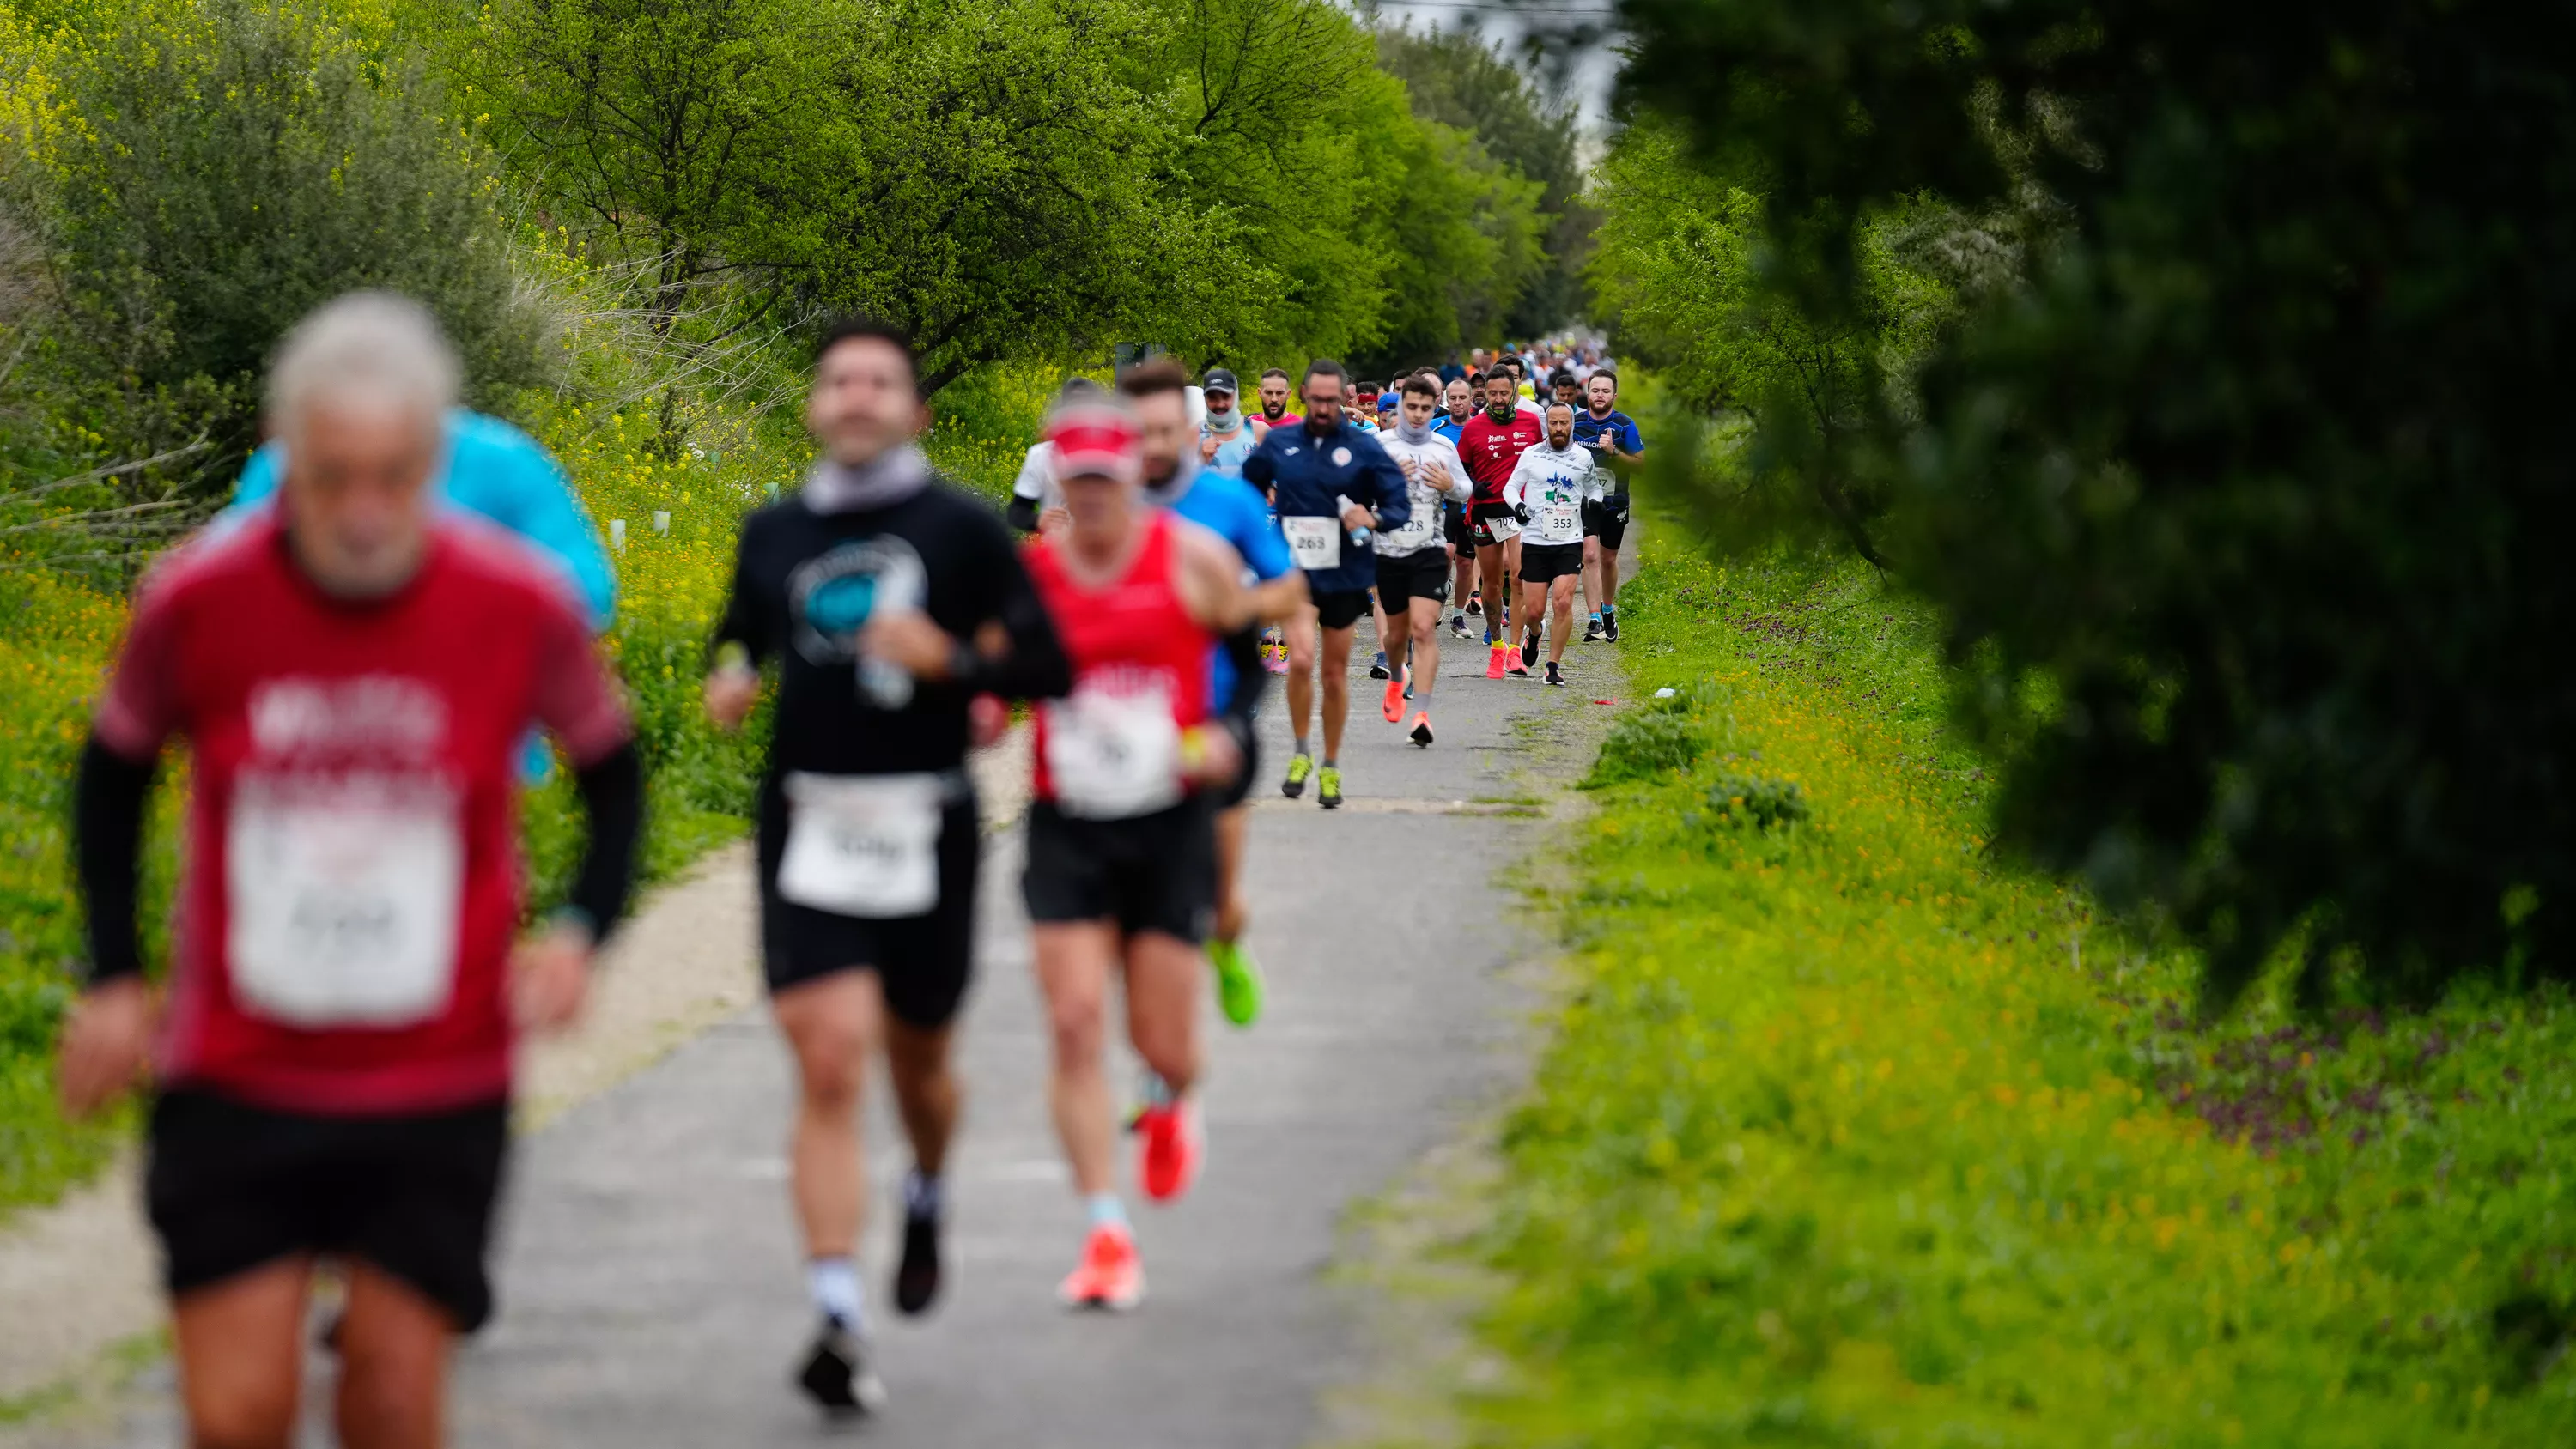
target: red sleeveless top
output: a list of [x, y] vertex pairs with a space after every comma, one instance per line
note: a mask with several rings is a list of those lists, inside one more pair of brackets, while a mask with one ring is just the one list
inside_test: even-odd
[[[1178, 526], [1168, 512], [1154, 509], [1124, 574], [1097, 586], [1076, 579], [1054, 546], [1044, 538], [1030, 540], [1024, 549], [1027, 566], [1070, 662], [1073, 680], [1072, 704], [1089, 698], [1136, 704], [1158, 695], [1167, 700], [1172, 724], [1182, 731], [1204, 722], [1208, 715], [1208, 658], [1216, 637], [1190, 616], [1178, 590]], [[1059, 798], [1051, 767], [1050, 732], [1058, 707], [1052, 702], [1035, 713], [1035, 796], [1043, 801]]]

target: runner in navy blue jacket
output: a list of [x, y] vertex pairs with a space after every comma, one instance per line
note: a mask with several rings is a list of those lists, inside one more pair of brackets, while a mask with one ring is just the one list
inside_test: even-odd
[[1243, 478], [1269, 493], [1284, 534], [1309, 583], [1310, 599], [1302, 616], [1287, 627], [1290, 656], [1287, 691], [1295, 747], [1281, 790], [1296, 799], [1315, 770], [1306, 732], [1313, 712], [1318, 624], [1321, 628], [1324, 756], [1318, 783], [1318, 803], [1329, 810], [1342, 802], [1338, 754], [1348, 711], [1348, 665], [1357, 619], [1369, 613], [1375, 566], [1371, 534], [1402, 525], [1410, 516], [1406, 479], [1375, 438], [1342, 416], [1347, 374], [1338, 362], [1319, 358], [1308, 367], [1303, 389], [1306, 412], [1302, 424], [1274, 428], [1244, 465]]

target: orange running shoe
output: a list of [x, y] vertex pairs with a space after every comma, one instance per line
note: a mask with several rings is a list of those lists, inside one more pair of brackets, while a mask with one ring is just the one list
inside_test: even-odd
[[1426, 711], [1416, 711], [1410, 735], [1412, 742], [1419, 747], [1429, 747], [1434, 741], [1434, 734]]
[[1489, 650], [1489, 662], [1485, 677], [1489, 679], [1500, 679], [1504, 677], [1505, 669], [1505, 656], [1511, 646], [1497, 642]]
[[1406, 681], [1402, 675], [1389, 679], [1382, 703], [1382, 715], [1388, 723], [1398, 723], [1402, 721]]
[[1140, 1119], [1139, 1128], [1145, 1142], [1138, 1162], [1142, 1190], [1148, 1199], [1157, 1203], [1173, 1203], [1187, 1192], [1197, 1177], [1205, 1152], [1203, 1126], [1196, 1103], [1188, 1099], [1149, 1108]]
[[1128, 1311], [1142, 1304], [1146, 1289], [1141, 1262], [1128, 1227], [1116, 1224], [1095, 1225], [1086, 1239], [1081, 1263], [1059, 1285], [1059, 1299], [1068, 1307]]

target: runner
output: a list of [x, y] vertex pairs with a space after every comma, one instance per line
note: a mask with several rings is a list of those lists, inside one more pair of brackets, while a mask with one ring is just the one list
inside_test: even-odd
[[1551, 402], [1564, 404], [1572, 411], [1579, 413], [1585, 408], [1585, 401], [1580, 380], [1570, 368], [1559, 365], [1550, 376]]
[[1285, 369], [1274, 367], [1265, 370], [1260, 379], [1258, 395], [1262, 411], [1261, 421], [1266, 431], [1295, 426], [1302, 418], [1287, 410], [1291, 399], [1293, 380]]
[[760, 692], [759, 667], [776, 660], [779, 695], [756, 812], [764, 966], [774, 1015], [797, 1069], [790, 1179], [820, 1328], [796, 1380], [827, 1412], [873, 1411], [884, 1393], [868, 1363], [863, 1296], [854, 1258], [866, 1200], [859, 1109], [868, 1057], [882, 1046], [914, 1165], [905, 1185], [905, 1222], [894, 1296], [899, 1311], [924, 1312], [939, 1294], [944, 1164], [960, 1101], [949, 1063], [951, 1026], [970, 977], [979, 837], [975, 800], [964, 766], [972, 698], [1059, 695], [1070, 683], [1065, 658], [1007, 530], [985, 505], [936, 476], [913, 441], [929, 422], [908, 340], [893, 328], [855, 320], [832, 329], [819, 346], [805, 420], [824, 452], [797, 493], [744, 519], [734, 580], [705, 688], [708, 713], [721, 728], [738, 728]]
[[1153, 1075], [1153, 1095], [1139, 1120], [1141, 1189], [1151, 1202], [1172, 1202], [1189, 1190], [1205, 1154], [1196, 1097], [1198, 950], [1210, 924], [1216, 893], [1213, 803], [1242, 767], [1239, 733], [1209, 723], [1207, 658], [1217, 639], [1248, 625], [1254, 605], [1238, 579], [1243, 563], [1218, 537], [1140, 498], [1139, 426], [1125, 406], [1107, 403], [1068, 411], [1050, 431], [1061, 459], [1072, 525], [1026, 545], [1030, 571], [1064, 638], [1075, 674], [1071, 697], [1040, 709], [1024, 886], [1038, 977], [1052, 1024], [1051, 1110], [1090, 1223], [1080, 1262], [1058, 1289], [1067, 1306], [1128, 1310], [1142, 1302], [1146, 1284], [1125, 1208], [1113, 1185], [1115, 1127], [1103, 1060], [1109, 982], [1124, 979], [1128, 1039]]
[[[383, 293], [329, 303], [287, 334], [268, 384], [268, 422], [290, 447], [275, 506], [197, 537], [156, 564], [141, 589], [79, 768], [75, 809], [92, 972], [60, 1039], [64, 1109], [86, 1117], [131, 1087], [159, 1036], [145, 1197], [162, 1249], [188, 1440], [199, 1445], [284, 1445], [295, 1439], [304, 1362], [302, 1330], [317, 1259], [336, 1260], [347, 1283], [334, 1411], [344, 1445], [432, 1445], [442, 1440], [449, 1345], [489, 1316], [488, 1240], [507, 1148], [513, 1033], [560, 1029], [582, 1006], [594, 947], [624, 912], [641, 814], [642, 778], [627, 716], [561, 568], [499, 528], [436, 505], [445, 415], [454, 402], [461, 365], [424, 308]], [[526, 730], [541, 723], [563, 745], [592, 826], [569, 899], [538, 937], [513, 945], [519, 914], [514, 752]], [[142, 823], [161, 748], [174, 735], [190, 744], [187, 844], [165, 1019], [143, 973], [135, 913]]]
[[1247, 420], [1237, 405], [1238, 385], [1232, 371], [1220, 368], [1208, 371], [1200, 388], [1206, 414], [1199, 428], [1199, 464], [1224, 477], [1240, 480], [1242, 464], [1268, 429], [1267, 423]]
[[1499, 366], [1486, 376], [1486, 410], [1469, 420], [1459, 449], [1476, 484], [1469, 518], [1480, 580], [1495, 585], [1496, 596], [1485, 613], [1489, 679], [1526, 671], [1508, 643], [1508, 582], [1519, 574], [1520, 529], [1512, 508], [1503, 500], [1503, 488], [1512, 476], [1521, 453], [1544, 439], [1541, 421], [1518, 412], [1511, 371]]
[[1543, 621], [1552, 613], [1545, 683], [1562, 686], [1561, 662], [1571, 628], [1574, 590], [1584, 559], [1583, 520], [1585, 505], [1598, 496], [1593, 452], [1573, 443], [1573, 407], [1557, 402], [1547, 409], [1545, 442], [1522, 451], [1502, 496], [1523, 526], [1518, 572], [1523, 640], [1516, 659], [1523, 672], [1536, 663]]
[[1573, 435], [1577, 445], [1591, 448], [1595, 454], [1597, 499], [1585, 506], [1584, 594], [1592, 610], [1584, 637], [1587, 642], [1597, 639], [1618, 642], [1618, 627], [1615, 609], [1619, 580], [1619, 554], [1630, 513], [1629, 475], [1621, 466], [1641, 462], [1645, 444], [1633, 419], [1616, 408], [1617, 373], [1605, 367], [1596, 367], [1586, 381], [1587, 407], [1575, 415]]
[[[1211, 531], [1237, 551], [1251, 580], [1256, 623], [1273, 623], [1295, 618], [1306, 601], [1306, 583], [1260, 493], [1239, 478], [1184, 464], [1181, 445], [1185, 435], [1172, 402], [1181, 374], [1176, 365], [1149, 362], [1121, 376], [1120, 388], [1138, 414], [1146, 498]], [[1243, 939], [1250, 921], [1239, 882], [1248, 839], [1248, 796], [1258, 768], [1257, 737], [1250, 727], [1253, 708], [1268, 680], [1260, 662], [1257, 628], [1229, 637], [1211, 658], [1209, 697], [1213, 711], [1241, 718], [1242, 767], [1216, 799], [1217, 907], [1207, 954], [1217, 974], [1220, 1006], [1236, 1026], [1250, 1025], [1261, 1012], [1264, 994], [1263, 975]]]
[[1402, 384], [1401, 420], [1383, 444], [1408, 481], [1408, 517], [1402, 526], [1380, 532], [1376, 537], [1378, 594], [1384, 608], [1379, 626], [1393, 667], [1381, 711], [1388, 723], [1401, 723], [1407, 698], [1416, 701], [1409, 737], [1417, 746], [1428, 747], [1435, 739], [1427, 708], [1438, 675], [1438, 616], [1450, 582], [1450, 548], [1443, 535], [1446, 502], [1463, 503], [1472, 496], [1472, 482], [1455, 446], [1432, 430], [1440, 389], [1435, 377], [1416, 375]]
[[[1374, 438], [1348, 424], [1342, 416], [1346, 374], [1339, 363], [1320, 358], [1309, 365], [1303, 386], [1308, 413], [1300, 427], [1273, 429], [1245, 466], [1246, 481], [1270, 491], [1282, 529], [1308, 579], [1311, 600], [1288, 628], [1291, 655], [1287, 694], [1295, 746], [1281, 788], [1290, 799], [1300, 798], [1310, 775], [1318, 780], [1318, 805], [1333, 810], [1343, 802], [1337, 755], [1348, 713], [1348, 662], [1356, 621], [1369, 611], [1375, 573], [1371, 531], [1403, 526], [1409, 515], [1405, 477]], [[1309, 750], [1308, 726], [1314, 710], [1319, 625], [1324, 752], [1320, 773]]]
[[[1451, 634], [1462, 641], [1472, 637], [1466, 620], [1471, 611], [1481, 615], [1481, 601], [1477, 591], [1477, 551], [1469, 519], [1468, 503], [1444, 503], [1447, 537], [1454, 562], [1450, 598], [1452, 610]], [[1482, 373], [1474, 373], [1444, 383], [1444, 412], [1434, 420], [1433, 430], [1456, 446], [1463, 443], [1465, 424], [1478, 412], [1477, 391], [1482, 385]]]
[[[1059, 526], [1065, 521], [1061, 492], [1056, 482], [1053, 451], [1042, 437], [1029, 448], [1014, 482], [1013, 494], [1004, 512], [1011, 527], [1027, 534]], [[1101, 397], [1103, 389], [1094, 381], [1079, 376], [1068, 378], [1060, 388], [1050, 410]]]

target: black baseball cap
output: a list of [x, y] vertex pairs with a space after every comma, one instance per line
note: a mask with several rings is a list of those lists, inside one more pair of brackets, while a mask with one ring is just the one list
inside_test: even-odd
[[1216, 368], [1208, 371], [1203, 380], [1202, 392], [1223, 393], [1232, 396], [1240, 395], [1236, 376], [1228, 369]]

